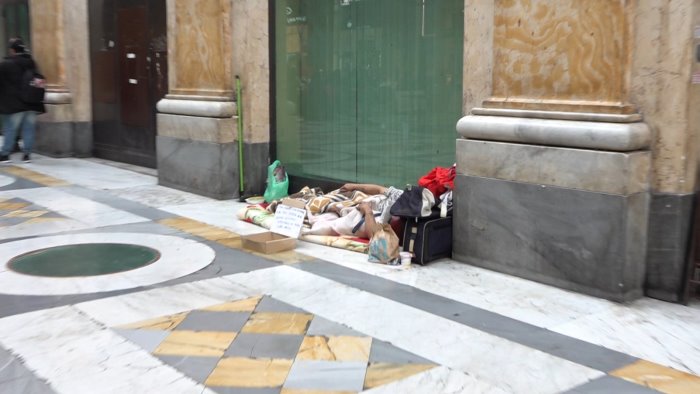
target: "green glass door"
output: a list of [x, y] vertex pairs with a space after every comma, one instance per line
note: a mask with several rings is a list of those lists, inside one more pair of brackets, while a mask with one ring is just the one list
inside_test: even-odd
[[417, 178], [436, 165], [448, 166], [454, 162], [456, 134], [454, 124], [461, 114], [463, 22], [463, 0], [283, 0], [276, 3], [276, 121], [278, 158], [285, 164], [290, 174], [303, 177], [397, 185], [416, 182]]

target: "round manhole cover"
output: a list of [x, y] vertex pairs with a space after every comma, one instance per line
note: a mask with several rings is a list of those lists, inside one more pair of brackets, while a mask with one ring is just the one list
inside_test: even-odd
[[160, 259], [160, 254], [157, 250], [140, 245], [113, 243], [91, 243], [87, 244], [64, 245], [36, 250], [12, 258], [7, 264], [8, 268], [16, 272], [29, 275], [47, 277], [74, 277], [103, 275], [127, 271], [146, 266]]

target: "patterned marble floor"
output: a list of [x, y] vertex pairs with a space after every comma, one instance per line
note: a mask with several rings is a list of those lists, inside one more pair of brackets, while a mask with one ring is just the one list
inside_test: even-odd
[[[264, 230], [235, 219], [238, 201], [217, 201], [160, 186], [150, 171], [93, 160], [36, 158], [33, 163], [0, 166], [0, 393], [474, 393], [634, 393], [639, 392], [700, 393], [700, 306], [679, 306], [645, 298], [629, 304], [617, 304], [469, 266], [447, 259], [422, 267], [389, 267], [367, 263], [365, 255], [301, 242], [295, 250], [266, 256], [241, 249], [240, 236]], [[161, 252], [161, 260], [140, 269], [86, 278], [49, 278], [21, 275], [8, 269], [7, 262], [15, 256], [52, 245], [117, 242], [147, 246]]]

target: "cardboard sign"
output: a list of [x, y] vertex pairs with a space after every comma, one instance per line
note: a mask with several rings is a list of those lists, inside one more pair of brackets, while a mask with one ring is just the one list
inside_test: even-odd
[[278, 205], [276, 210], [273, 223], [270, 229], [271, 232], [284, 235], [293, 238], [297, 238], [299, 237], [306, 213], [304, 209], [292, 207], [293, 206], [282, 204]]

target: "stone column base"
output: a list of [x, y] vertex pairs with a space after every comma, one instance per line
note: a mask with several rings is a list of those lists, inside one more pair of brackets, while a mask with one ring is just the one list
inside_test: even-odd
[[60, 103], [58, 104], [46, 104], [46, 113], [37, 118], [36, 134], [34, 150], [38, 153], [54, 157], [88, 157], [92, 156], [93, 141], [92, 126], [92, 122], [73, 122], [72, 105], [68, 103]]
[[641, 151], [624, 153], [475, 140], [457, 140], [458, 175], [455, 183], [454, 240], [454, 258], [461, 261], [575, 291], [616, 301], [628, 301], [643, 295], [649, 204], [648, 179], [651, 153]]

